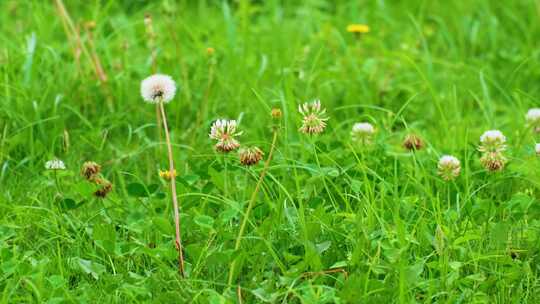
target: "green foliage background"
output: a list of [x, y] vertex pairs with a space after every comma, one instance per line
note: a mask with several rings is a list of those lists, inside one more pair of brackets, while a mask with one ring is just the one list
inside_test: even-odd
[[[531, 0], [501, 1], [319, 1], [164, 1], [64, 1], [84, 46], [99, 57], [108, 81], [99, 81], [90, 57], [69, 40], [54, 1], [0, 1], [0, 266], [0, 303], [118, 303], [145, 302], [166, 303], [238, 303], [237, 285], [245, 303], [539, 303], [539, 161], [534, 151], [535, 135], [525, 124], [525, 111], [538, 105], [540, 74], [539, 53], [540, 31], [540, 4]], [[156, 173], [167, 166], [164, 143], [159, 138], [154, 106], [143, 103], [139, 93], [140, 81], [152, 73], [151, 53], [143, 22], [145, 13], [151, 13], [156, 35], [158, 71], [171, 75], [179, 84], [178, 96], [166, 106], [175, 149], [187, 270], [186, 280], [177, 276], [172, 213], [168, 186]], [[236, 154], [216, 155], [208, 135], [211, 122], [219, 117], [239, 120], [242, 144], [256, 145], [268, 152], [270, 141], [270, 108], [280, 107], [284, 114], [276, 155], [255, 206], [240, 251], [233, 250], [240, 219], [262, 166], [249, 169], [239, 166]], [[477, 140], [485, 130], [499, 128], [508, 138], [510, 165], [501, 173], [487, 174], [478, 163]], [[319, 97], [331, 116], [325, 134], [311, 139], [299, 134], [298, 104]], [[114, 183], [114, 190], [105, 201], [91, 197], [94, 190], [80, 178], [79, 167], [87, 159], [102, 163], [104, 175]], [[454, 182], [446, 183], [436, 176], [436, 162], [442, 154], [455, 154], [462, 162], [462, 175]], [[350, 142], [350, 129], [356, 121], [369, 121], [378, 128], [373, 147], [364, 150]], [[401, 141], [407, 133], [420, 134], [427, 148], [412, 154], [402, 150]], [[55, 175], [44, 170], [44, 162], [55, 157], [63, 159], [69, 169]], [[359, 38], [345, 31], [349, 23], [367, 23], [372, 31]], [[233, 286], [227, 286], [228, 265], [235, 259], [241, 267]], [[92, 20], [97, 25], [91, 33], [84, 26]], [[207, 47], [215, 48], [214, 56], [207, 53]]]

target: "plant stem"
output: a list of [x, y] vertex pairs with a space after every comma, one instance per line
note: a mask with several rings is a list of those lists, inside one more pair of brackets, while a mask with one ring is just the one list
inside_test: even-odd
[[178, 251], [178, 270], [182, 277], [184, 276], [184, 268], [183, 249], [181, 244], [180, 223], [178, 201], [176, 191], [176, 183], [174, 171], [174, 164], [173, 157], [172, 148], [169, 131], [168, 129], [166, 116], [163, 104], [163, 102], [159, 102], [159, 106], [162, 118], [163, 125], [165, 133], [166, 142], [167, 146], [169, 163], [169, 170], [171, 178], [170, 182], [171, 186], [171, 194], [173, 202], [176, 238], [175, 240], [176, 248]]
[[[271, 147], [266, 161], [260, 175], [254, 190], [251, 196], [245, 213], [240, 228], [239, 232], [236, 239], [235, 244], [234, 250], [236, 251], [240, 248], [241, 242], [247, 223], [249, 216], [258, 193], [263, 182], [269, 167], [275, 149], [277, 138], [278, 132], [278, 128], [275, 128], [273, 132], [273, 137]], [[228, 285], [232, 284], [233, 277], [236, 266], [236, 259], [231, 264], [229, 272], [228, 281]]]

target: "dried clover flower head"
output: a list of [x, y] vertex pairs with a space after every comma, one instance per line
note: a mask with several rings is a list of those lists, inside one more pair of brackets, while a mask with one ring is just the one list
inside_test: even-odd
[[176, 92], [176, 85], [174, 81], [170, 76], [161, 74], [156, 74], [144, 79], [141, 83], [141, 94], [144, 100], [150, 103], [157, 103], [162, 102], [167, 103], [171, 101], [174, 97]]
[[361, 122], [363, 123], [355, 123], [352, 128], [351, 135], [353, 141], [359, 143], [366, 145], [371, 143], [372, 136], [375, 134], [375, 129], [372, 124], [365, 122]]
[[318, 134], [323, 132], [326, 126], [326, 122], [328, 119], [325, 114], [326, 114], [326, 109], [322, 108], [321, 105], [320, 100], [316, 100], [309, 103], [305, 103], [299, 106], [299, 112], [303, 115], [302, 121], [302, 125], [299, 130], [303, 133], [308, 134]]
[[479, 151], [484, 152], [503, 152], [506, 148], [506, 138], [501, 131], [497, 130], [488, 130], [481, 135], [480, 139], [481, 145], [480, 143]]
[[480, 160], [483, 167], [487, 170], [491, 172], [494, 172], [503, 170], [507, 161], [507, 159], [499, 152], [486, 152], [481, 158]]
[[234, 138], [242, 134], [242, 132], [237, 132], [237, 124], [235, 120], [218, 119], [212, 124], [209, 136], [212, 139], [217, 140], [215, 147], [217, 151], [226, 153], [235, 150], [240, 146], [239, 142]]
[[405, 138], [403, 142], [403, 147], [411, 151], [417, 150], [421, 150], [423, 148], [424, 144], [421, 138], [414, 134], [408, 134]]
[[95, 162], [91, 161], [88, 161], [83, 164], [82, 168], [81, 173], [86, 179], [90, 181], [97, 177], [97, 176], [101, 170], [101, 166]]
[[170, 181], [172, 178], [177, 176], [177, 174], [176, 170], [173, 170], [172, 173], [168, 170], [163, 170], [165, 171], [160, 170], [159, 172], [159, 176], [164, 179], [168, 181]]
[[533, 109], [529, 109], [526, 115], [526, 119], [528, 124], [534, 128], [535, 132], [539, 132], [540, 134], [540, 108], [531, 108]]
[[45, 168], [48, 170], [65, 170], [66, 168], [66, 167], [63, 161], [58, 159], [52, 159], [54, 160], [50, 160], [45, 163]]
[[282, 111], [278, 108], [273, 108], [271, 111], [271, 115], [273, 119], [280, 119], [282, 116]]
[[449, 155], [444, 155], [439, 159], [438, 166], [438, 173], [442, 178], [443, 179], [447, 181], [452, 180], [459, 176], [461, 169], [460, 162], [456, 157]]
[[247, 166], [251, 166], [257, 164], [262, 158], [264, 154], [259, 148], [254, 146], [255, 147], [244, 148], [240, 149], [239, 153], [240, 163], [243, 165]]
[[105, 198], [108, 194], [108, 193], [112, 191], [113, 186], [112, 183], [105, 179], [100, 178], [96, 178], [95, 181], [95, 183], [100, 187], [94, 193], [95, 196], [101, 198]]

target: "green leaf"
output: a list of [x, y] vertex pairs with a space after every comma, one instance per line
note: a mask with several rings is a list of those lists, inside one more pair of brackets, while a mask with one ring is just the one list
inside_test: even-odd
[[207, 229], [213, 229], [214, 220], [212, 217], [205, 215], [197, 215], [196, 217], [195, 215], [194, 221], [196, 224], [202, 228]]
[[92, 261], [84, 259], [78, 258], [73, 258], [69, 259], [69, 264], [70, 264], [72, 268], [78, 269], [83, 271], [84, 273], [89, 274], [95, 279], [98, 280], [100, 275], [104, 273], [106, 271], [106, 267], [99, 263]]
[[150, 194], [149, 190], [148, 192], [147, 190], [143, 184], [139, 183], [129, 183], [126, 188], [129, 195], [135, 197], [148, 197]]

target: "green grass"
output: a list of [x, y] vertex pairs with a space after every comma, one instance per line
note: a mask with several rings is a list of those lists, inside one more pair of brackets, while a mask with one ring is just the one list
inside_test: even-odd
[[[0, 190], [0, 303], [238, 303], [238, 285], [243, 303], [540, 303], [540, 163], [534, 151], [535, 135], [525, 124], [525, 111], [538, 105], [540, 90], [540, 6], [533, 0], [499, 1], [321, 1], [190, 1], [64, 1], [87, 52], [92, 53], [92, 43], [108, 79], [100, 83], [88, 55], [82, 50], [78, 63], [74, 56], [75, 43], [69, 41], [53, 1], [27, 0], [0, 1]], [[151, 57], [143, 19], [150, 12], [157, 36], [157, 71], [171, 75], [180, 87], [175, 99], [166, 105], [177, 164], [181, 219], [187, 274], [184, 280], [177, 273], [171, 200], [167, 182], [159, 179], [158, 170], [167, 168], [166, 146], [157, 133], [155, 106], [144, 103], [139, 93], [140, 81], [152, 73]], [[234, 252], [234, 243], [250, 196], [263, 165], [247, 168], [240, 166], [235, 152], [224, 157], [214, 152], [208, 133], [212, 121], [218, 118], [238, 119], [243, 133], [240, 143], [259, 146], [268, 154], [272, 134], [270, 108], [281, 107], [283, 116], [276, 152], [253, 209], [239, 250]], [[481, 133], [495, 127], [507, 135], [509, 164], [501, 173], [489, 174], [481, 166], [477, 147]], [[319, 97], [331, 118], [323, 135], [310, 138], [298, 133], [301, 119], [297, 105]], [[114, 190], [105, 200], [92, 197], [92, 187], [80, 177], [80, 165], [89, 159], [102, 164], [104, 176], [114, 184]], [[350, 141], [350, 128], [357, 121], [370, 121], [378, 130], [373, 147], [367, 149], [356, 148]], [[437, 159], [443, 154], [455, 154], [462, 162], [462, 173], [456, 181], [447, 183], [437, 176]], [[400, 147], [404, 135], [419, 133], [427, 147], [412, 154]], [[55, 156], [65, 161], [69, 170], [58, 172], [58, 188], [54, 174], [45, 170], [44, 163]], [[345, 30], [349, 23], [367, 23], [372, 31], [359, 39]], [[234, 260], [239, 270], [232, 285], [227, 285], [229, 266]], [[91, 38], [83, 25], [90, 20], [97, 22]], [[214, 57], [207, 54], [206, 47], [215, 47]]]

